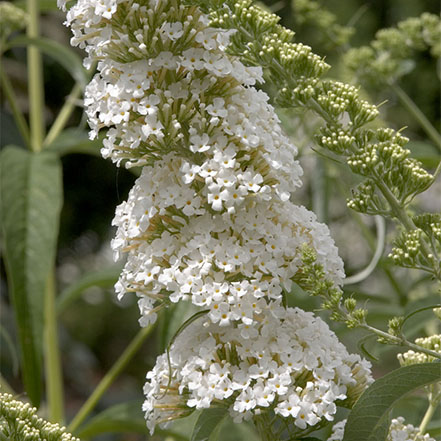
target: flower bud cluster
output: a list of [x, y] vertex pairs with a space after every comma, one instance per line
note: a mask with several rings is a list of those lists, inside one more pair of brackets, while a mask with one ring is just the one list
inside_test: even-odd
[[[307, 47], [302, 47], [291, 41], [292, 34], [277, 23], [274, 15], [252, 6], [250, 0], [234, 1], [198, 0], [198, 4], [208, 12], [213, 23], [222, 28], [236, 29], [227, 52], [238, 55], [244, 63], [250, 66], [263, 65], [263, 76], [278, 86], [274, 101], [281, 106], [312, 110], [325, 121], [325, 126], [319, 132], [316, 138], [320, 146], [348, 159], [348, 164], [354, 172], [366, 178], [354, 193], [354, 197], [348, 201], [348, 206], [361, 212], [400, 219], [400, 212], [417, 194], [426, 190], [434, 182], [434, 177], [425, 170], [419, 161], [408, 157], [410, 152], [404, 147], [408, 140], [395, 131], [388, 129], [371, 129], [362, 127], [378, 116], [378, 109], [359, 97], [357, 88], [340, 82], [318, 78], [329, 68], [320, 57], [314, 56]], [[441, 26], [439, 17], [429, 14], [423, 14], [420, 19], [410, 19], [399, 26], [404, 37], [408, 31], [412, 36], [408, 43], [417, 47], [428, 44], [434, 54], [439, 53]], [[423, 245], [424, 252], [429, 263], [424, 269], [440, 277], [439, 263], [429, 246]], [[378, 45], [380, 58], [389, 41], [387, 34]], [[286, 61], [291, 59], [289, 54], [296, 54], [294, 64]], [[368, 58], [371, 48], [367, 48], [362, 58]], [[400, 51], [400, 44], [396, 44], [396, 50]], [[362, 65], [358, 60], [354, 65]]]
[[[406, 366], [415, 364], [419, 364], [434, 361], [434, 357], [424, 353], [416, 352], [411, 350], [404, 353], [396, 355], [401, 366]], [[436, 352], [441, 354], [441, 335], [433, 335], [431, 336], [422, 338], [418, 338], [414, 341], [418, 345]]]
[[23, 441], [80, 441], [79, 439], [66, 432], [66, 428], [56, 424], [50, 423], [37, 416], [37, 409], [28, 404], [13, 399], [13, 396], [9, 394], [0, 394], [0, 435], [6, 439], [19, 439]]
[[[389, 256], [393, 260], [395, 264], [405, 267], [418, 268], [431, 272], [437, 277], [441, 268], [441, 263], [439, 259], [441, 252], [441, 224], [440, 215], [427, 213], [426, 214], [415, 216], [413, 220], [417, 228], [413, 230], [403, 232], [398, 236], [394, 242], [394, 246]], [[426, 240], [431, 246], [431, 251], [428, 255], [422, 251]]]
[[207, 320], [203, 327], [195, 321], [181, 333], [171, 347], [168, 360], [166, 354], [159, 357], [154, 370], [147, 375], [149, 381], [145, 386], [146, 401], [144, 405], [148, 426], [152, 428], [159, 422], [166, 421], [172, 416], [176, 407], [184, 414], [190, 408], [203, 409], [211, 406], [221, 400], [227, 404], [230, 413], [236, 422], [250, 418], [271, 407], [275, 414], [288, 418], [297, 427], [301, 429], [318, 424], [323, 419], [332, 421], [338, 405], [352, 405], [371, 381], [370, 363], [355, 355], [350, 355], [327, 325], [319, 318], [298, 308], [283, 308], [274, 306], [271, 310], [265, 309], [257, 316], [260, 323], [256, 326], [241, 324], [236, 327], [222, 327]]
[[[85, 48], [89, 56], [85, 64], [98, 60], [98, 71], [86, 90], [85, 104], [93, 138], [103, 129], [107, 129], [102, 154], [119, 165], [142, 166], [141, 173], [127, 199], [117, 209], [113, 223], [118, 229], [112, 244], [116, 259], [127, 254], [127, 261], [116, 287], [119, 298], [130, 292], [138, 295], [142, 326], [155, 322], [158, 309], [186, 299], [209, 313], [204, 327], [194, 321], [178, 338], [168, 354], [160, 356], [146, 383], [146, 418], [152, 431], [157, 423], [183, 416], [196, 408], [206, 408], [225, 400], [236, 419], [249, 418], [265, 408], [282, 417], [294, 417], [297, 428], [317, 425], [322, 419], [332, 420], [337, 402], [350, 406], [370, 381], [369, 366], [356, 355], [349, 355], [323, 322], [300, 310], [287, 310], [282, 307], [282, 291], [291, 289], [292, 282], [302, 270], [304, 245], [312, 249], [323, 274], [335, 287], [340, 285], [344, 277], [343, 264], [326, 226], [317, 222], [315, 214], [289, 200], [301, 181], [302, 169], [295, 159], [296, 149], [283, 133], [267, 95], [253, 86], [262, 79], [262, 68], [245, 66], [228, 48], [236, 33], [221, 28], [223, 16], [210, 20], [199, 7], [176, 0], [79, 0], [68, 12], [68, 22], [74, 33], [72, 44]], [[264, 43], [276, 61], [286, 65], [318, 66], [308, 47], [287, 45], [291, 35], [274, 36]], [[248, 31], [257, 33], [277, 23], [258, 8], [245, 8], [236, 3], [237, 20], [245, 10], [260, 17]]]
[[423, 51], [429, 49], [432, 56], [436, 58], [441, 55], [441, 16], [425, 12], [419, 17], [409, 18], [399, 23], [396, 28], [383, 29], [377, 32], [376, 37], [369, 46], [351, 49], [345, 54], [344, 61], [346, 67], [357, 75], [360, 80], [378, 86], [394, 82], [413, 69], [414, 65], [412, 58], [414, 51]]

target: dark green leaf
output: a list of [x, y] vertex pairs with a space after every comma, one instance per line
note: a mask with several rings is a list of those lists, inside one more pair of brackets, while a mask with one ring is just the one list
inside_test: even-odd
[[100, 413], [85, 423], [79, 430], [77, 434], [81, 439], [99, 435], [99, 434], [109, 432], [127, 432], [148, 433], [148, 431], [142, 410], [142, 401], [138, 401], [138, 400], [119, 404], [113, 406]]
[[0, 324], [0, 342], [2, 338], [5, 342], [9, 352], [11, 356], [12, 372], [13, 370], [14, 375], [18, 375], [19, 365], [19, 360], [17, 350], [15, 346], [11, 337], [5, 328]]
[[0, 199], [1, 221], [4, 244], [4, 253], [10, 289], [10, 294], [15, 312], [21, 356], [21, 362], [24, 385], [33, 405], [39, 406], [41, 391], [41, 363], [45, 289], [47, 278], [54, 263], [59, 223], [59, 215], [62, 204], [62, 174], [61, 163], [56, 155], [48, 153], [34, 153], [15, 147], [7, 147], [0, 154]]
[[114, 285], [118, 279], [122, 269], [120, 265], [103, 270], [86, 274], [77, 281], [65, 289], [59, 296], [57, 300], [57, 313], [61, 313], [73, 302], [81, 295], [83, 291], [90, 287], [95, 286], [106, 287]]
[[[77, 436], [82, 440], [97, 436], [104, 433], [122, 433], [126, 432], [135, 433], [150, 434], [148, 430], [142, 409], [142, 401], [138, 400], [115, 405], [103, 411], [86, 422], [78, 431]], [[166, 430], [156, 429], [155, 433], [172, 437], [177, 441], [188, 441], [188, 437], [181, 433], [186, 431], [185, 426], [186, 417], [172, 424], [170, 428]], [[178, 424], [181, 422], [185, 423], [182, 425]], [[191, 425], [193, 421], [188, 421]]]
[[202, 411], [196, 423], [192, 434], [191, 441], [217, 441], [221, 427], [221, 424], [228, 413], [227, 409], [223, 408], [211, 408]]
[[67, 70], [77, 82], [84, 86], [88, 83], [88, 75], [82, 64], [81, 58], [69, 47], [61, 44], [51, 39], [42, 37], [38, 38], [31, 38], [24, 35], [19, 35], [8, 43], [8, 47], [19, 47], [33, 45], [37, 47], [45, 54], [51, 57]]
[[[57, 5], [57, 1], [55, 0], [40, 0], [38, 1], [39, 11], [42, 12], [58, 11], [59, 9]], [[15, 5], [21, 8], [26, 11], [27, 7], [27, 5], [26, 0], [20, 0], [15, 3]]]
[[437, 422], [431, 422], [428, 427], [427, 432], [431, 437], [437, 437], [441, 436], [441, 422], [439, 421], [435, 421]]
[[168, 347], [169, 343], [177, 332], [179, 328], [184, 322], [198, 311], [196, 307], [190, 302], [178, 302], [178, 303], [170, 305], [170, 307], [165, 309], [160, 316], [160, 331], [159, 338], [160, 350], [163, 351]]
[[437, 362], [403, 367], [391, 372], [373, 383], [363, 394], [357, 402], [349, 415], [345, 430], [343, 441], [357, 441], [361, 440], [372, 441], [384, 441], [386, 437], [384, 427], [386, 426], [389, 412], [397, 400], [416, 389], [434, 382], [441, 380], [441, 364]]
[[53, 151], [61, 156], [73, 153], [87, 154], [96, 156], [100, 156], [100, 150], [102, 146], [102, 138], [98, 138], [94, 140], [90, 140], [86, 131], [75, 129], [66, 129], [52, 142], [48, 148], [49, 151]]

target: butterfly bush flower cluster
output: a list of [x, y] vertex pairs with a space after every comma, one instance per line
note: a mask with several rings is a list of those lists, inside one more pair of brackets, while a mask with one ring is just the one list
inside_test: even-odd
[[238, 58], [227, 53], [230, 38], [235, 31], [210, 28], [208, 17], [196, 7], [177, 0], [80, 0], [67, 11], [67, 22], [73, 32], [72, 44], [87, 50], [86, 67], [97, 61], [98, 72], [86, 88], [85, 105], [93, 138], [105, 129], [102, 154], [119, 165], [142, 167], [142, 171], [126, 201], [117, 208], [113, 223], [118, 229], [112, 244], [116, 259], [127, 254], [127, 261], [116, 287], [119, 298], [130, 292], [137, 294], [142, 326], [155, 322], [159, 309], [185, 299], [208, 312], [203, 325], [198, 321], [188, 327], [166, 354], [160, 356], [154, 369], [148, 374], [145, 409], [149, 427], [153, 430], [156, 423], [184, 415], [190, 410], [209, 407], [227, 401], [232, 415], [238, 420], [249, 417], [270, 406], [282, 417], [293, 417], [297, 427], [314, 426], [323, 419], [333, 420], [336, 403], [355, 400], [370, 380], [369, 366], [357, 356], [349, 355], [326, 325], [311, 314], [282, 307], [283, 290], [290, 291], [294, 277], [302, 268], [302, 248], [306, 243], [315, 253], [326, 274], [338, 286], [344, 278], [343, 264], [326, 226], [319, 223], [313, 213], [291, 201], [291, 196], [301, 184], [302, 169], [295, 158], [297, 150], [283, 133], [267, 95], [255, 87], [262, 79], [262, 68], [245, 66]]
[[242, 323], [237, 326], [225, 327], [208, 322], [202, 327], [196, 320], [179, 335], [167, 358], [167, 353], [159, 357], [155, 367], [147, 376], [149, 380], [144, 389], [147, 399], [144, 404], [148, 426], [153, 428], [158, 421], [172, 417], [177, 407], [184, 415], [191, 408], [207, 408], [220, 400], [228, 402], [230, 413], [236, 422], [246, 419], [271, 406], [276, 415], [290, 418], [299, 429], [315, 425], [323, 419], [332, 421], [337, 410], [336, 406], [359, 396], [369, 380], [370, 364], [356, 355], [350, 355], [324, 321], [298, 308], [278, 308], [264, 309], [258, 316], [260, 323], [256, 326], [250, 326]]

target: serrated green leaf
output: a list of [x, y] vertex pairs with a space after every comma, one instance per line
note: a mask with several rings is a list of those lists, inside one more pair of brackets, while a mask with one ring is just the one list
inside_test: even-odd
[[85, 275], [61, 292], [57, 299], [56, 305], [58, 314], [62, 313], [65, 309], [81, 295], [83, 291], [92, 286], [108, 287], [114, 285], [118, 279], [122, 270], [122, 266], [114, 266], [114, 267], [103, 270], [85, 274]]
[[34, 45], [45, 54], [51, 57], [67, 70], [78, 83], [84, 86], [88, 83], [88, 76], [86, 71], [82, 64], [81, 58], [70, 48], [55, 41], [48, 38], [41, 37], [37, 38], [31, 38], [24, 35], [20, 35], [7, 43], [9, 48], [26, 46], [30, 45]]
[[391, 372], [373, 383], [363, 394], [357, 402], [349, 415], [345, 429], [343, 441], [357, 441], [361, 440], [372, 441], [384, 441], [386, 437], [384, 427], [386, 426], [389, 412], [396, 401], [414, 390], [437, 381], [441, 381], [441, 363], [436, 362], [434, 363], [427, 363], [403, 367]]
[[202, 411], [196, 423], [192, 434], [191, 441], [217, 441], [221, 428], [221, 424], [226, 416], [228, 415], [227, 409], [223, 408], [210, 408]]
[[62, 172], [61, 163], [56, 155], [44, 152], [36, 153], [10, 146], [5, 148], [0, 155], [0, 200], [1, 222], [4, 246], [4, 253], [9, 283], [10, 295], [14, 307], [20, 347], [22, 374], [25, 388], [34, 406], [39, 406], [41, 391], [41, 363], [45, 289], [48, 276], [54, 263], [60, 214], [62, 203]]
[[100, 150], [102, 146], [102, 136], [94, 140], [90, 140], [87, 132], [83, 130], [69, 128], [63, 131], [47, 148], [49, 151], [53, 151], [62, 156], [73, 153], [87, 154], [95, 156], [101, 157]]

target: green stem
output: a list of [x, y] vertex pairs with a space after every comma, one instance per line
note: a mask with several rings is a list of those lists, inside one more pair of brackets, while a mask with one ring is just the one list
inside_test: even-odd
[[[398, 297], [400, 305], [404, 306], [407, 301], [407, 293], [403, 289], [391, 270], [388, 268], [387, 263], [383, 263], [381, 267]], [[361, 214], [353, 210], [348, 210], [349, 214], [355, 221], [361, 230], [363, 235], [372, 251], [375, 251], [376, 243], [375, 237], [370, 230], [361, 219]], [[343, 187], [340, 180], [338, 178], [336, 181], [337, 186], [345, 197], [346, 198], [348, 196]]]
[[57, 325], [57, 317], [55, 303], [55, 276], [53, 271], [48, 280], [46, 288], [45, 307], [45, 326], [44, 335], [45, 357], [45, 366], [46, 388], [49, 415], [48, 419], [52, 422], [57, 423], [63, 423], [64, 419], [64, 396], [61, 363], [58, 340]]
[[75, 108], [75, 100], [79, 98], [81, 94], [82, 90], [82, 86], [77, 82], [65, 102], [57, 117], [51, 127], [43, 143], [44, 147], [50, 145], [57, 137], [62, 131], [66, 125], [72, 113]]
[[419, 427], [419, 435], [423, 435], [426, 431], [427, 426], [431, 420], [441, 400], [441, 392], [440, 392], [434, 397], [431, 395], [429, 399], [429, 405], [423, 418]]
[[88, 415], [91, 412], [107, 389], [115, 380], [124, 369], [141, 347], [145, 339], [150, 335], [154, 328], [154, 324], [141, 329], [105, 376], [102, 379], [91, 395], [78, 412], [69, 425], [67, 430], [71, 433], [75, 432]]
[[[41, 151], [44, 135], [44, 121], [43, 117], [44, 107], [44, 92], [41, 55], [37, 47], [33, 45], [29, 45], [27, 49], [28, 73], [30, 117], [30, 137], [31, 149], [36, 152]], [[33, 38], [38, 38], [39, 34], [39, 0], [27, 0], [27, 9], [29, 17], [27, 32], [28, 37]]]
[[362, 324], [361, 327], [366, 329], [375, 334], [395, 344], [405, 346], [417, 352], [425, 353], [425, 354], [438, 359], [441, 359], [441, 354], [413, 343], [402, 337], [398, 337], [388, 333], [380, 330], [367, 324]]
[[428, 136], [435, 144], [439, 151], [441, 151], [441, 136], [428, 119], [424, 114], [414, 102], [401, 87], [396, 84], [392, 84], [392, 88], [395, 94], [396, 94], [403, 105], [412, 115], [416, 119], [420, 125], [424, 130]]
[[17, 103], [18, 102], [15, 95], [13, 88], [6, 73], [3, 69], [0, 68], [0, 74], [1, 84], [12, 111], [14, 119], [25, 143], [28, 148], [30, 148], [30, 141], [29, 128], [27, 124], [26, 120], [21, 111]]
[[[378, 187], [388, 202], [391, 208], [393, 215], [399, 220], [406, 230], [411, 231], [417, 228], [416, 227], [413, 221], [407, 213], [406, 209], [400, 205], [395, 196], [386, 184], [377, 176], [376, 181]], [[432, 260], [428, 257], [434, 254], [425, 240], [420, 241], [422, 250], [427, 258], [428, 262]], [[438, 265], [433, 265], [433, 272], [436, 277], [441, 281], [441, 271]]]

